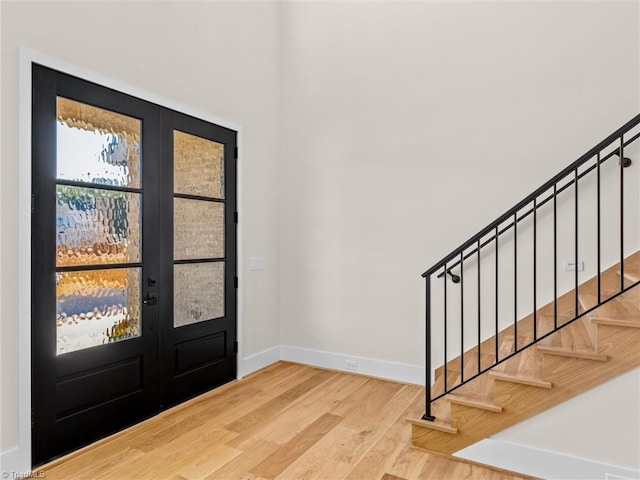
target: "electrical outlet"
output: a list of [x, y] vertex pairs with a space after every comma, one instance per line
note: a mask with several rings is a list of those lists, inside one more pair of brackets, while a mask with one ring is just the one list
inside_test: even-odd
[[346, 364], [345, 366], [346, 370], [355, 371], [357, 371], [357, 361], [353, 360], [346, 360]]
[[[565, 260], [564, 263], [564, 270], [567, 271], [576, 271], [576, 264], [575, 260]], [[580, 260], [577, 263], [577, 271], [584, 271], [584, 261]]]
[[264, 270], [265, 268], [265, 262], [264, 257], [250, 257], [250, 270], [254, 271], [259, 270]]

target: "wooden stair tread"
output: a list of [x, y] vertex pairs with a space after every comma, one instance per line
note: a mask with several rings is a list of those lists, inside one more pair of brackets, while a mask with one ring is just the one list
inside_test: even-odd
[[499, 380], [505, 381], [538, 387], [543, 388], [552, 388], [552, 383], [538, 378], [520, 376], [503, 372], [492, 371], [488, 373], [490, 377]]
[[606, 325], [623, 327], [632, 328], [640, 328], [640, 321], [634, 320], [623, 319], [615, 318], [602, 317], [592, 316], [591, 321], [595, 324], [599, 324]]
[[573, 350], [562, 347], [545, 345], [537, 345], [537, 350], [543, 353], [547, 354], [564, 356], [585, 359], [600, 361], [607, 361], [609, 357], [605, 354], [602, 354], [594, 351], [582, 350]]
[[443, 422], [439, 422], [436, 418], [436, 421], [428, 421], [421, 419], [411, 418], [407, 418], [406, 422], [419, 427], [427, 428], [440, 431], [451, 434], [457, 434], [458, 432], [457, 428]]
[[450, 402], [466, 406], [473, 407], [497, 413], [501, 413], [503, 409], [498, 405], [491, 402], [479, 400], [474, 399], [459, 395], [452, 394], [448, 394], [445, 398]]

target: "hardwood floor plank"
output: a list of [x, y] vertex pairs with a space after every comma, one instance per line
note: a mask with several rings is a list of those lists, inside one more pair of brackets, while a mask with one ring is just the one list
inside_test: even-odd
[[344, 419], [344, 418], [326, 413], [293, 438], [282, 446], [267, 459], [250, 470], [251, 472], [268, 479], [272, 479], [278, 475], [299, 457], [303, 455], [308, 449], [314, 445]]
[[432, 456], [428, 454], [425, 455], [423, 451], [413, 448], [410, 444], [406, 444], [403, 448], [394, 462], [389, 472], [397, 476], [410, 479], [417, 478], [421, 478], [420, 473], [424, 470], [427, 463], [434, 460]]
[[[411, 401], [415, 396], [418, 387], [410, 387], [383, 381], [381, 385], [378, 383], [365, 399], [355, 405], [345, 413], [345, 425], [354, 430], [362, 430], [368, 428], [372, 425], [372, 418], [378, 417], [382, 409], [398, 395], [402, 393], [401, 403], [410, 397]], [[406, 408], [406, 403], [401, 408]]]
[[305, 394], [319, 383], [322, 383], [337, 373], [324, 370], [317, 370], [314, 375], [301, 383], [292, 387], [260, 407], [255, 409], [238, 419], [226, 425], [226, 429], [239, 433], [250, 431], [268, 420], [275, 415], [284, 410], [294, 401]]
[[243, 450], [241, 454], [237, 456], [215, 471], [209, 474], [204, 480], [235, 479], [240, 478], [244, 475], [251, 475], [251, 478], [258, 478], [253, 474], [249, 472], [257, 465], [269, 457], [281, 447], [273, 442], [256, 439], [253, 444], [249, 445]]
[[70, 480], [92, 478], [98, 477], [104, 472], [114, 469], [123, 464], [131, 462], [144, 455], [144, 452], [128, 447], [123, 447], [119, 445], [111, 445], [110, 453], [106, 453], [103, 448], [101, 452], [93, 451], [86, 452], [82, 457], [76, 457], [71, 461], [59, 463], [52, 467], [45, 470], [47, 479], [52, 480]]
[[410, 430], [406, 428], [406, 425], [396, 422], [387, 432], [357, 463], [347, 478], [349, 480], [357, 480], [378, 478], [390, 471], [394, 461], [405, 447], [410, 444], [411, 440]]
[[[223, 444], [236, 434], [223, 430], [213, 430], [204, 424], [201, 428], [189, 431], [180, 438], [166, 444], [130, 462], [117, 466], [117, 468], [101, 472], [101, 477], [114, 480], [133, 479], [166, 478], [176, 474], [184, 476], [191, 480], [200, 480], [241, 452]], [[217, 466], [216, 462], [223, 462]]]
[[437, 478], [444, 479], [443, 468], [445, 471], [448, 467], [449, 462], [447, 462], [446, 458], [438, 455], [430, 455], [424, 465], [417, 478], [432, 479]]

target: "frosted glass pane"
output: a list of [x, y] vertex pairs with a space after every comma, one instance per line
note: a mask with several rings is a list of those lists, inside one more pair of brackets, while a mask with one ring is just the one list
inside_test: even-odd
[[178, 131], [174, 131], [174, 189], [177, 193], [219, 198], [224, 198], [224, 145], [205, 139]]
[[57, 178], [61, 179], [128, 187], [139, 188], [141, 168], [140, 155], [141, 121], [127, 116], [67, 99], [57, 97]]
[[213, 263], [185, 264], [174, 265], [174, 328], [216, 318], [223, 317], [225, 313], [224, 296], [224, 271], [225, 265], [222, 261]]
[[174, 259], [179, 260], [213, 258], [224, 258], [224, 204], [220, 203], [197, 200], [174, 198]]
[[55, 188], [57, 195], [56, 216], [57, 266], [69, 266], [91, 264], [107, 264], [139, 262], [141, 257], [141, 194], [59, 185]]
[[140, 336], [140, 286], [141, 268], [128, 268], [74, 272], [56, 272], [56, 311], [57, 355]]

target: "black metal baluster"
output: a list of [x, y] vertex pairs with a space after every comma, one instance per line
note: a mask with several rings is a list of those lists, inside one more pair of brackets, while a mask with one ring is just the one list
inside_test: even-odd
[[460, 384], [464, 383], [464, 268], [463, 264], [464, 260], [464, 253], [462, 250], [460, 253], [460, 304], [461, 313], [460, 311], [461, 330], [460, 335], [461, 347], [460, 364], [461, 362]]
[[499, 303], [498, 305], [499, 297], [499, 226], [496, 226], [495, 229], [495, 351], [496, 365], [499, 361], [499, 343], [498, 339], [499, 329]]
[[600, 164], [601, 160], [600, 151], [597, 154], [597, 301], [599, 305], [601, 302], [601, 171]]
[[[444, 282], [444, 388], [443, 393], [446, 393], [448, 390], [447, 375], [448, 375], [447, 352], [447, 278], [446, 273], [443, 278]], [[445, 262], [445, 274], [447, 271], [447, 267]]]
[[623, 134], [620, 137], [619, 157], [620, 169], [620, 288], [622, 292], [625, 286], [624, 285], [624, 163], [625, 165], [624, 156], [624, 147]]
[[514, 279], [514, 352], [518, 351], [517, 345], [518, 341], [517, 334], [518, 321], [517, 314], [517, 262], [517, 211], [514, 215]]
[[574, 183], [575, 205], [575, 220], [574, 227], [575, 255], [574, 253], [575, 261], [575, 270], [574, 274], [575, 284], [575, 293], [574, 297], [575, 305], [575, 316], [579, 316], [579, 287], [578, 283], [579, 279], [579, 262], [578, 256], [579, 240], [579, 202], [578, 179], [578, 168], [576, 168], [574, 172]]
[[478, 344], [478, 349], [477, 353], [478, 359], [478, 375], [481, 370], [481, 268], [480, 239], [478, 239], [477, 244], [477, 308], [478, 328], [477, 332]]
[[553, 267], [554, 277], [554, 330], [558, 329], [558, 297], [557, 292], [558, 288], [557, 275], [557, 184], [554, 184], [553, 203], [553, 255], [554, 263]]
[[537, 340], [537, 196], [533, 201], [533, 322], [534, 342], [538, 341]]
[[[425, 320], [426, 324], [425, 337], [426, 358], [425, 367], [425, 386], [426, 392], [425, 413], [422, 419], [429, 421], [434, 421], [435, 417], [431, 415], [431, 300], [430, 275], [425, 277], [426, 285], [425, 284], [426, 292], [426, 313]], [[446, 276], [445, 278], [445, 284], [446, 282]]]

